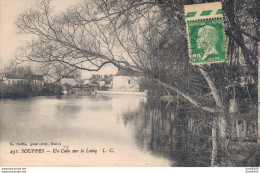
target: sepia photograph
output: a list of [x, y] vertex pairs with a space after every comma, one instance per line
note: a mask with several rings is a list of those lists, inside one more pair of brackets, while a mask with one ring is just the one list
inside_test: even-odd
[[0, 0], [0, 165], [2, 173], [14, 171], [14, 167], [21, 173], [26, 173], [26, 167], [180, 167], [205, 167], [218, 168], [243, 167], [245, 173], [259, 173], [260, 159], [260, 125], [258, 80], [260, 68], [258, 63], [260, 47], [260, 21], [260, 0], [210, 0]]

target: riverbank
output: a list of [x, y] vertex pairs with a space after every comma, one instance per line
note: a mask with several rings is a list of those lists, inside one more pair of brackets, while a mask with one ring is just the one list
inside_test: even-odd
[[146, 97], [147, 96], [147, 92], [134, 92], [120, 91], [97, 91], [96, 94], [100, 94], [115, 95], [129, 95], [138, 96], [142, 96]]
[[61, 89], [59, 86], [50, 84], [51, 85], [41, 86], [22, 85], [1, 85], [0, 88], [0, 99], [3, 98], [3, 99], [10, 98], [24, 98], [38, 96], [46, 96], [61, 95]]

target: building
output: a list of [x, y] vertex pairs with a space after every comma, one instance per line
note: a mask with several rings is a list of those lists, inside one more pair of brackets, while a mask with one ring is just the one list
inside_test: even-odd
[[43, 76], [41, 75], [33, 75], [29, 76], [18, 74], [12, 74], [6, 73], [5, 75], [4, 73], [3, 79], [3, 83], [7, 85], [15, 85], [19, 84], [20, 85], [24, 85], [29, 84], [35, 86], [43, 86]]
[[98, 74], [93, 74], [89, 79], [89, 80], [91, 84], [95, 84], [100, 85], [100, 80], [102, 79], [102, 75]]
[[90, 84], [90, 79], [83, 79], [82, 82], [83, 80], [83, 85], [87, 85]]
[[112, 88], [113, 80], [113, 76], [111, 75], [104, 75], [104, 76], [101, 80], [100, 78], [99, 85], [100, 87], [111, 88]]
[[113, 90], [118, 91], [138, 92], [140, 91], [140, 82], [141, 76], [136, 74], [136, 73], [131, 71], [127, 71], [119, 70], [118, 73], [113, 76]]
[[44, 84], [43, 79], [43, 75], [32, 75], [29, 77], [30, 83], [30, 85], [39, 86], [43, 86], [43, 82]]
[[6, 73], [5, 75], [4, 73], [3, 79], [3, 83], [7, 85], [15, 85], [20, 84], [22, 85], [29, 84], [29, 80], [28, 77], [24, 76], [26, 75], [14, 74], [10, 74]]
[[63, 85], [64, 85], [67, 84], [65, 85], [76, 86], [78, 84], [74, 76], [67, 76], [63, 77], [60, 81], [60, 84]]
[[107, 79], [103, 78], [99, 81], [99, 86], [102, 87], [104, 87], [106, 82], [106, 80]]

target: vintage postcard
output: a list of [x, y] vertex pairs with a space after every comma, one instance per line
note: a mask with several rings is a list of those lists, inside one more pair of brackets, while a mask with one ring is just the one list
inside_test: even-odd
[[22, 173], [24, 167], [253, 167], [245, 171], [257, 173], [260, 162], [258, 98], [259, 18], [259, 0], [212, 2], [199, 0], [189, 1], [170, 1], [100, 0], [0, 0], [0, 166], [3, 171], [11, 171], [7, 168], [19, 167]]

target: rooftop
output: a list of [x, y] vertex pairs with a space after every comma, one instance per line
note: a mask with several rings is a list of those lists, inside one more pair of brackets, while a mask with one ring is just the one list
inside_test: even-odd
[[27, 79], [27, 77], [25, 75], [17, 74], [6, 73], [5, 76], [6, 78], [11, 79]]
[[74, 79], [76, 78], [72, 75], [63, 75], [62, 78], [70, 79]]
[[30, 76], [30, 79], [35, 80], [43, 80], [43, 75], [34, 75]]
[[125, 70], [119, 69], [117, 73], [116, 72], [115, 76], [139, 76], [141, 75], [136, 72], [132, 70]]

